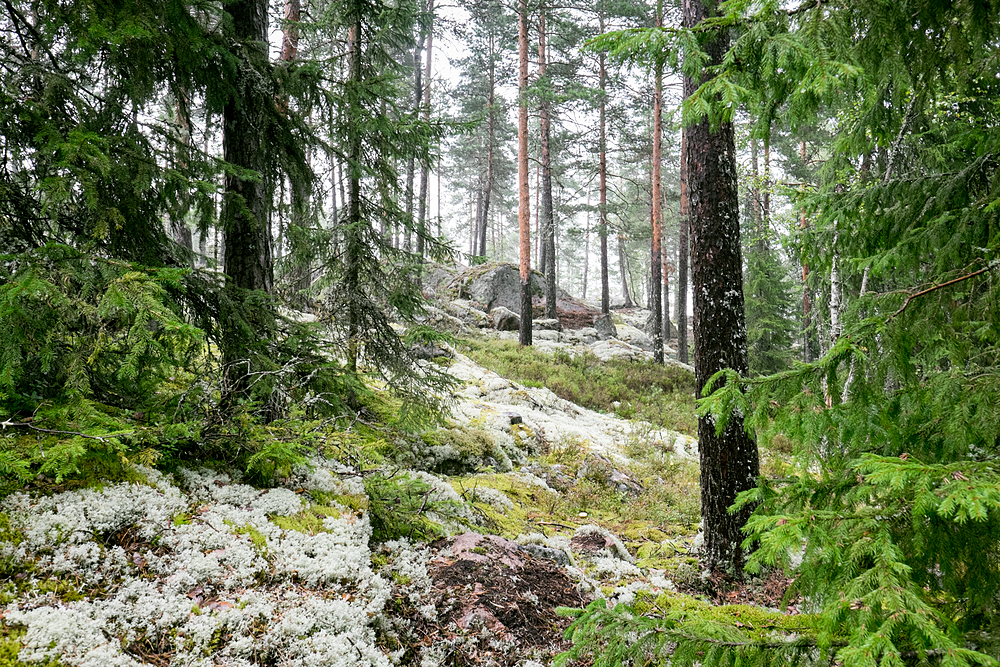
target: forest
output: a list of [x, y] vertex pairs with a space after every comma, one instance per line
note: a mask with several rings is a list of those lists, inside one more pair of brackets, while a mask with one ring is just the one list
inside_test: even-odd
[[2, 0], [0, 21], [0, 667], [267, 666], [590, 666], [757, 667], [774, 664], [871, 667], [1000, 665], [1000, 6], [988, 0], [845, 2], [838, 0], [597, 0], [593, 3], [484, 0]]

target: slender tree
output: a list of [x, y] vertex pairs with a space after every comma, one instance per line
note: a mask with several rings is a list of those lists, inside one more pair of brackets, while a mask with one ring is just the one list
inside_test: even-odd
[[[662, 260], [661, 256], [662, 230], [661, 164], [662, 140], [662, 102], [663, 60], [657, 57], [654, 61], [654, 85], [651, 198], [652, 202], [652, 240], [650, 294], [652, 310], [653, 353], [655, 362], [662, 364], [664, 360], [662, 286]], [[656, 13], [656, 28], [662, 27], [662, 3], [658, 2]]]
[[540, 119], [541, 185], [539, 196], [541, 207], [541, 242], [543, 246], [543, 258], [542, 269], [545, 279], [545, 317], [551, 319], [557, 318], [556, 288], [555, 228], [552, 192], [552, 176], [550, 142], [551, 106], [549, 99], [551, 92], [547, 88], [546, 71], [547, 61], [545, 20], [546, 10], [544, 3], [539, 7], [538, 38], [538, 77], [540, 92], [539, 115]]
[[521, 298], [519, 340], [521, 345], [532, 345], [532, 299], [530, 265], [530, 213], [528, 155], [528, 117], [527, 100], [528, 78], [528, 55], [527, 0], [519, 0], [518, 33], [519, 65], [519, 105], [518, 128], [518, 181], [519, 199], [518, 207]]
[[[601, 301], [601, 313], [607, 315], [610, 309], [609, 265], [608, 252], [608, 214], [607, 191], [607, 143], [606, 120], [607, 86], [606, 55], [603, 50], [598, 54], [600, 95], [599, 99], [599, 221], [598, 232], [600, 243]], [[605, 28], [604, 4], [599, 2], [598, 9], [599, 28], [600, 34], [604, 34]]]
[[[269, 79], [261, 74], [267, 71], [268, 3], [264, 0], [240, 0], [226, 6], [232, 20], [233, 38], [239, 42], [246, 57], [241, 61], [237, 87], [226, 103], [223, 112], [223, 148], [225, 161], [234, 167], [226, 172], [221, 222], [224, 247], [224, 267], [232, 304], [246, 304], [246, 292], [272, 293], [274, 281], [268, 194], [265, 137], [268, 104], [273, 104], [273, 93], [265, 83]], [[270, 327], [274, 319], [269, 307], [260, 305], [242, 311], [257, 333], [251, 333], [235, 312], [224, 317], [222, 347], [226, 393], [230, 400], [246, 391], [254, 366], [249, 358], [251, 344], [256, 336]]]

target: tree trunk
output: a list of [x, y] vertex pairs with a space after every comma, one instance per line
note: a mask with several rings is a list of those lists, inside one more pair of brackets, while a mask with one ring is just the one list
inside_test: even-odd
[[[651, 261], [650, 298], [652, 307], [653, 329], [654, 362], [662, 364], [664, 360], [663, 337], [662, 331], [663, 323], [662, 296], [662, 274], [661, 243], [662, 235], [661, 174], [662, 106], [662, 64], [657, 62], [654, 73], [653, 151], [652, 156], [652, 254]], [[658, 6], [657, 17], [657, 27], [661, 27], [662, 19]]]
[[519, 202], [518, 207], [521, 297], [519, 341], [521, 345], [532, 345], [532, 304], [530, 262], [531, 241], [530, 236], [530, 213], [528, 155], [528, 111], [527, 106], [528, 72], [528, 55], [527, 0], [519, 0], [519, 24], [518, 36], [519, 58], [519, 106], [518, 129], [518, 172]]
[[[411, 155], [407, 160], [406, 190], [405, 194], [406, 198], [405, 206], [406, 216], [406, 223], [404, 235], [404, 247], [407, 252], [414, 250], [412, 240], [414, 228], [414, 196], [415, 156]], [[413, 52], [414, 81], [413, 96], [413, 115], [417, 115], [423, 95], [422, 76], [423, 69], [421, 64], [422, 58], [423, 39], [421, 35], [417, 40]]]
[[[429, 194], [429, 162], [426, 158], [421, 163], [420, 188], [418, 204], [418, 216], [416, 250], [418, 261], [422, 262], [425, 254], [425, 240], [427, 235], [426, 224]], [[423, 99], [423, 118], [429, 127], [430, 121], [431, 87], [433, 32], [434, 0], [427, 0], [427, 22], [425, 80], [422, 93]]]
[[[699, 398], [708, 379], [725, 367], [744, 375], [748, 372], [747, 342], [742, 283], [742, 271], [735, 148], [732, 122], [724, 122], [714, 131], [707, 118], [687, 128], [686, 151], [690, 206], [692, 276], [696, 322], [694, 339], [696, 382]], [[714, 420], [710, 415], [699, 418], [700, 479], [705, 561], [710, 567], [730, 566], [740, 572], [743, 564], [742, 529], [750, 513], [748, 508], [734, 515], [728, 512], [738, 493], [755, 487], [760, 469], [756, 444], [743, 427], [743, 416], [733, 413], [724, 432], [717, 435]], [[692, 28], [715, 12], [715, 3], [710, 0], [710, 10], [699, 0], [684, 0], [684, 27]], [[728, 33], [721, 31], [710, 35], [704, 45], [708, 58], [707, 66], [719, 65], [728, 48]], [[700, 83], [689, 76], [684, 77], [684, 91], [686, 98], [694, 93]]]
[[587, 201], [587, 213], [585, 229], [585, 246], [582, 285], [582, 299], [587, 300], [587, 288], [589, 273], [589, 262], [590, 240], [591, 231], [590, 228], [591, 220], [590, 216], [591, 192], [588, 188]]
[[[550, 155], [550, 105], [544, 90], [540, 108], [541, 160], [542, 179], [540, 196], [542, 208], [542, 242], [544, 249], [545, 264], [542, 270], [545, 277], [545, 317], [549, 319], [557, 319], [555, 239], [555, 226], [552, 193], [552, 181]], [[539, 68], [538, 72], [539, 82], [544, 81], [546, 69], [545, 20], [545, 10], [544, 5], [539, 8]]]
[[487, 152], [486, 179], [479, 233], [479, 245], [477, 255], [486, 256], [486, 246], [488, 218], [493, 181], [494, 146], [495, 142], [495, 112], [494, 108], [495, 98], [495, 67], [491, 51], [489, 70], [489, 86], [487, 108], [488, 141]]
[[[191, 131], [187, 108], [184, 91], [181, 90], [175, 103], [175, 124], [177, 135], [177, 158], [183, 169], [188, 165], [188, 154], [191, 142]], [[169, 220], [172, 239], [186, 252], [186, 261], [190, 267], [194, 268], [193, 237], [190, 229], [187, 225], [183, 215], [171, 214]]]
[[[241, 0], [227, 5], [233, 21], [233, 37], [241, 43], [248, 59], [241, 61], [236, 94], [225, 104], [223, 115], [223, 151], [225, 161], [254, 174], [254, 178], [244, 179], [232, 171], [226, 174], [221, 221], [224, 248], [223, 263], [233, 303], [244, 303], [244, 291], [273, 292], [273, 266], [270, 229], [268, 224], [267, 169], [264, 140], [267, 97], [258, 90], [256, 84], [267, 65], [267, 2], [263, 0]], [[258, 334], [268, 329], [273, 316], [267, 308], [252, 308], [243, 313], [233, 313], [223, 319], [222, 346], [226, 403], [247, 389], [253, 368], [249, 359], [253, 336], [247, 334], [240, 321], [244, 314]]]
[[[352, 375], [357, 373], [357, 364], [361, 342], [360, 320], [361, 316], [358, 300], [354, 295], [359, 295], [362, 288], [360, 276], [360, 263], [364, 248], [363, 221], [361, 213], [361, 181], [362, 143], [360, 132], [350, 132], [348, 146], [348, 210], [345, 228], [345, 267], [343, 280], [345, 291], [348, 295], [347, 322], [348, 327], [347, 369]], [[348, 57], [349, 79], [359, 86], [362, 79], [360, 47], [361, 21], [359, 15], [354, 25], [350, 27], [348, 35]], [[348, 100], [351, 117], [356, 118], [361, 116], [360, 102], [355, 92]]]
[[[812, 305], [808, 283], [809, 269], [808, 263], [803, 260], [802, 265], [803, 305], [803, 353], [805, 362], [810, 363], [813, 359]], [[803, 234], [808, 227], [808, 223], [805, 211], [803, 208], [800, 213], [800, 228]], [[804, 163], [806, 156], [806, 147], [804, 139], [800, 144], [800, 156]]]
[[677, 350], [679, 362], [689, 364], [688, 343], [687, 298], [689, 250], [689, 214], [687, 165], [686, 152], [686, 130], [682, 129], [680, 168], [680, 225], [678, 239], [677, 315], [678, 341]]
[[626, 252], [625, 251], [625, 239], [624, 234], [619, 233], [617, 236], [618, 255], [621, 279], [622, 298], [624, 299], [623, 307], [630, 308], [635, 305], [632, 299], [629, 287]]
[[[601, 51], [599, 58], [600, 101], [599, 110], [599, 217], [600, 260], [601, 274], [601, 312], [605, 315], [609, 313], [610, 305], [608, 242], [607, 190], [606, 131], [606, 84], [607, 80], [605, 62], [605, 54]], [[599, 10], [599, 25], [600, 33], [604, 34], [604, 19], [603, 10]]]

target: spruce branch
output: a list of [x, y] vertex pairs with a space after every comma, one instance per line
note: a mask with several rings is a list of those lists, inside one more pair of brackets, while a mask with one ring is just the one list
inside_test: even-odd
[[[24, 427], [32, 430], [49, 434], [78, 436], [83, 438], [97, 440], [103, 443], [108, 443], [109, 439], [101, 436], [91, 435], [76, 431], [72, 431], [48, 429], [36, 426], [29, 422], [15, 422], [8, 419], [0, 423], [0, 427], [5, 429], [8, 427]], [[117, 435], [134, 435], [134, 432], [121, 433]]]
[[992, 264], [979, 270], [940, 284], [936, 285], [913, 294], [909, 295], [903, 305], [889, 317], [885, 322], [888, 323], [903, 312], [908, 306], [912, 300], [942, 288], [947, 287], [972, 278], [982, 274], [988, 271], [992, 268]]

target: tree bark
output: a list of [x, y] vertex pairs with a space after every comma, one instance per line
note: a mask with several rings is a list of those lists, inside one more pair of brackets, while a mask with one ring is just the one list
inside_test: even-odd
[[[654, 362], [662, 364], [664, 360], [663, 335], [662, 282], [662, 261], [661, 256], [662, 222], [661, 187], [662, 113], [662, 64], [656, 62], [654, 74], [653, 145], [652, 162], [652, 245], [650, 294], [653, 320], [653, 346]], [[661, 27], [662, 16], [658, 5], [657, 16], [657, 27]]]
[[[414, 198], [415, 156], [411, 155], [407, 160], [406, 190], [405, 194], [406, 198], [405, 207], [407, 221], [404, 233], [404, 248], [406, 252], [410, 252], [414, 249], [412, 240], [414, 228]], [[417, 39], [413, 52], [414, 83], [413, 90], [413, 116], [417, 115], [423, 95], [422, 76], [422, 57], [423, 39], [422, 35]]]
[[530, 262], [530, 210], [527, 142], [528, 126], [527, 92], [528, 84], [528, 55], [527, 0], [519, 0], [519, 26], [518, 35], [519, 57], [519, 107], [518, 130], [518, 169], [519, 203], [518, 207], [521, 296], [519, 340], [521, 345], [532, 345], [532, 304]]
[[625, 249], [625, 239], [624, 234], [620, 233], [617, 236], [617, 244], [619, 264], [621, 279], [622, 296], [624, 301], [623, 307], [630, 308], [635, 305], [632, 299], [629, 286], [626, 254]]
[[[601, 278], [601, 312], [605, 315], [609, 313], [610, 305], [608, 242], [607, 190], [606, 131], [606, 89], [607, 81], [605, 59], [605, 54], [601, 51], [599, 58], [600, 103], [599, 108], [599, 217], [600, 260]], [[603, 9], [599, 9], [599, 33], [604, 34], [604, 18]]]
[[[427, 234], [426, 223], [429, 193], [429, 162], [424, 158], [421, 162], [420, 189], [418, 203], [418, 216], [416, 250], [418, 261], [423, 261], [425, 250], [425, 241]], [[425, 81], [422, 92], [423, 100], [423, 118], [429, 127], [430, 121], [431, 87], [433, 32], [434, 0], [427, 0], [427, 13], [426, 60], [424, 77]]]
[[688, 341], [687, 300], [689, 247], [689, 226], [688, 185], [686, 151], [686, 130], [682, 129], [680, 179], [680, 226], [678, 238], [677, 316], [678, 340], [677, 350], [679, 362], [689, 364]]
[[[247, 58], [241, 61], [236, 94], [225, 103], [223, 114], [223, 152], [225, 161], [255, 175], [245, 179], [229, 171], [226, 175], [221, 218], [224, 248], [223, 259], [227, 282], [234, 303], [244, 303], [243, 291], [273, 292], [273, 263], [268, 211], [267, 169], [264, 140], [267, 104], [271, 98], [268, 91], [260, 88], [261, 70], [267, 67], [267, 2], [263, 0], [240, 0], [226, 6], [232, 16], [233, 38], [243, 44]], [[249, 357], [253, 338], [247, 336], [239, 319], [245, 314], [254, 328], [261, 332], [268, 328], [272, 315], [267, 309], [253, 308], [242, 314], [232, 313], [223, 319], [222, 346], [226, 402], [247, 389], [252, 366]]]
[[[347, 361], [346, 365], [349, 373], [356, 374], [361, 342], [360, 320], [361, 316], [358, 299], [354, 296], [360, 294], [360, 261], [364, 248], [363, 221], [361, 213], [361, 179], [362, 145], [360, 132], [350, 132], [348, 146], [348, 179], [347, 219], [344, 231], [345, 253], [344, 285], [348, 298], [347, 318], [348, 332]], [[361, 20], [359, 15], [354, 25], [348, 29], [348, 64], [350, 80], [359, 85], [362, 77], [360, 48]], [[355, 92], [348, 100], [351, 117], [359, 117], [361, 113], [360, 103]]]
[[[809, 264], [803, 260], [802, 267], [803, 301], [803, 353], [805, 362], [810, 363], [813, 359], [812, 305], [808, 283], [809, 270]], [[808, 227], [808, 223], [805, 211], [803, 208], [800, 213], [800, 228], [803, 234]], [[806, 156], [806, 147], [804, 139], [800, 144], [800, 157], [804, 163]]]
[[[545, 278], [545, 317], [549, 319], [557, 319], [555, 237], [555, 226], [553, 206], [550, 143], [550, 103], [546, 97], [547, 91], [543, 90], [540, 106], [541, 159], [542, 180], [540, 197], [542, 206], [542, 243], [544, 247], [545, 264], [543, 270]], [[539, 37], [538, 41], [539, 67], [538, 73], [540, 82], [545, 80], [547, 61], [545, 23], [545, 8], [543, 3], [539, 10]]]
[[[686, 141], [687, 174], [689, 189], [692, 271], [695, 312], [695, 365], [697, 393], [700, 398], [706, 381], [725, 367], [744, 375], [748, 372], [747, 339], [744, 311], [736, 161], [732, 122], [724, 122], [714, 131], [707, 118], [687, 128]], [[714, 420], [710, 415], [699, 418], [699, 439], [702, 518], [704, 531], [704, 560], [711, 567], [731, 566], [739, 572], [743, 566], [742, 529], [750, 513], [748, 508], [734, 515], [728, 512], [738, 493], [755, 487], [760, 469], [756, 444], [744, 428], [742, 416], [733, 413], [724, 432], [717, 434]], [[715, 12], [715, 2], [710, 0], [708, 8], [699, 0], [684, 0], [684, 26], [692, 28]], [[710, 66], [719, 64], [728, 48], [728, 33], [722, 31], [708, 35], [704, 45]], [[685, 75], [684, 90], [686, 98], [696, 91], [700, 82]]]
[[494, 108], [495, 98], [495, 67], [492, 50], [491, 49], [488, 77], [489, 75], [489, 86], [487, 108], [488, 141], [487, 152], [486, 179], [481, 214], [481, 219], [479, 223], [478, 256], [486, 256], [486, 246], [488, 217], [493, 181], [494, 148], [495, 140], [495, 112]]

